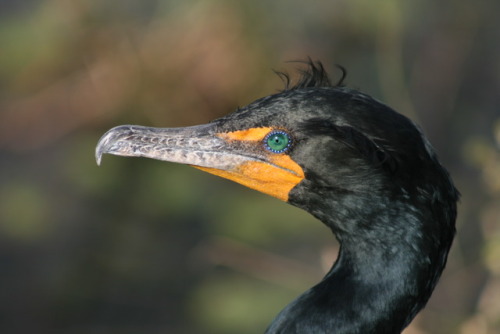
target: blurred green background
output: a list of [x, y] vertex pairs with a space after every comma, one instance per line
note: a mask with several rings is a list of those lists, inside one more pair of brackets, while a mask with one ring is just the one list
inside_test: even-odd
[[499, 2], [495, 0], [394, 1], [390, 0], [281, 1], [79, 0], [1, 0], [0, 9], [0, 333], [261, 333], [288, 302], [319, 280], [335, 259], [338, 245], [328, 229], [307, 214], [277, 200], [188, 167], [144, 159], [128, 159], [105, 155], [102, 167], [95, 166], [94, 149], [99, 138], [108, 128], [126, 123], [169, 127], [202, 124], [283, 87], [272, 69], [293, 72], [296, 65], [285, 62], [309, 57], [322, 61], [335, 80], [339, 76], [335, 63], [348, 68], [347, 84], [374, 96], [420, 123], [462, 192], [457, 235], [447, 268], [429, 304], [404, 333], [500, 333], [500, 43]]

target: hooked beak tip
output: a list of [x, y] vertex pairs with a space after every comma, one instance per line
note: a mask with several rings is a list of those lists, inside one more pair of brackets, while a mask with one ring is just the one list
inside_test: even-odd
[[100, 166], [101, 164], [101, 160], [102, 156], [101, 152], [99, 152], [96, 150], [95, 158], [96, 160], [97, 165]]
[[100, 138], [96, 147], [95, 153], [95, 157], [97, 165], [100, 166], [103, 154], [110, 153], [112, 144], [112, 139], [116, 137], [117, 135], [118, 130], [123, 130], [123, 127], [116, 127], [112, 129], [111, 129]]

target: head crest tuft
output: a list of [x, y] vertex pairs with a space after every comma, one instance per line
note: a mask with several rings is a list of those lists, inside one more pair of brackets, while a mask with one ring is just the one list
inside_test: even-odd
[[347, 72], [345, 68], [339, 65], [336, 66], [341, 70], [342, 74], [338, 82], [333, 86], [330, 80], [328, 74], [324, 68], [323, 64], [319, 61], [314, 61], [309, 58], [307, 61], [292, 61], [292, 62], [306, 65], [306, 69], [299, 69], [300, 77], [297, 82], [293, 83], [289, 74], [285, 72], [275, 71], [275, 72], [282, 80], [285, 86], [284, 91], [306, 88], [317, 87], [334, 87], [343, 86], [343, 82], [347, 75]]

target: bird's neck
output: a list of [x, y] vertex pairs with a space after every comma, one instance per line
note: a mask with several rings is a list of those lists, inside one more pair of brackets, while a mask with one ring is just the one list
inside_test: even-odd
[[[429, 297], [432, 290], [428, 283], [436, 269], [429, 260], [432, 254], [426, 254], [426, 250], [419, 247], [422, 232], [415, 228], [408, 228], [408, 224], [417, 226], [418, 225], [411, 221], [397, 221], [392, 223], [372, 221], [369, 228], [364, 229], [357, 226], [356, 239], [346, 232], [335, 231], [341, 245], [338, 259], [330, 271], [321, 282], [299, 297], [280, 313], [266, 333], [400, 333], [423, 306]], [[384, 229], [391, 225], [395, 230], [377, 230], [377, 225]], [[389, 218], [379, 215], [383, 219]]]
[[337, 261], [331, 270], [317, 286], [313, 287], [311, 293], [314, 300], [324, 293], [327, 297], [329, 305], [318, 312], [325, 312], [330, 315], [330, 322], [336, 333], [400, 333], [409, 323], [425, 302], [421, 299], [425, 293], [428, 277], [423, 277], [422, 272], [430, 272], [428, 263], [424, 263], [413, 250], [402, 244], [386, 244], [370, 245], [357, 243], [349, 245], [345, 242], [342, 246]]

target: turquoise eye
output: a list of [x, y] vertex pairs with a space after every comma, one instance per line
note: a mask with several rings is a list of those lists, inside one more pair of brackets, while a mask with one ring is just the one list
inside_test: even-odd
[[286, 151], [290, 146], [291, 142], [291, 140], [290, 136], [286, 133], [282, 131], [273, 131], [266, 136], [264, 142], [267, 149], [275, 153], [282, 153]]

